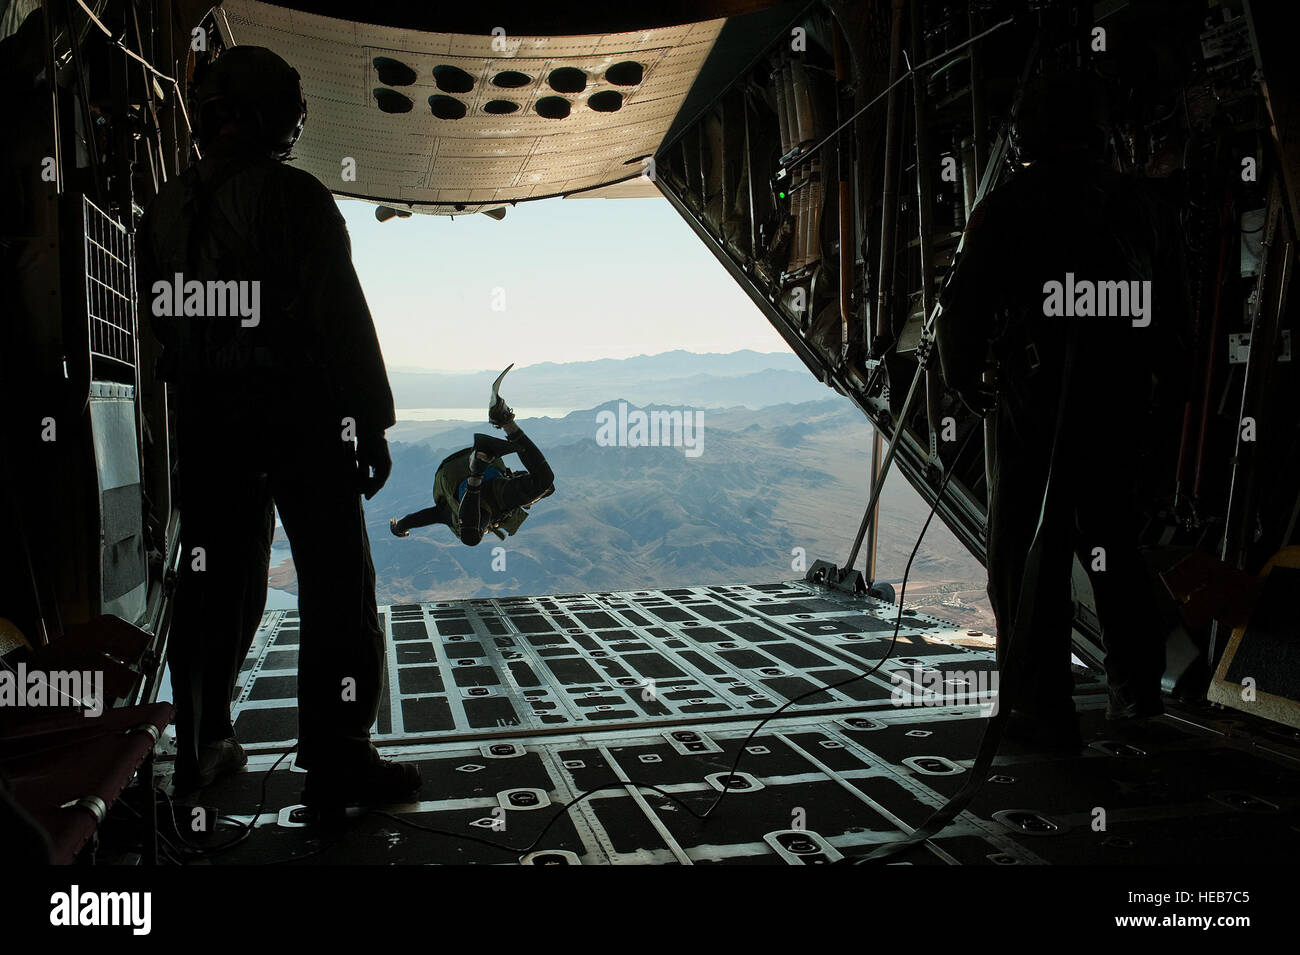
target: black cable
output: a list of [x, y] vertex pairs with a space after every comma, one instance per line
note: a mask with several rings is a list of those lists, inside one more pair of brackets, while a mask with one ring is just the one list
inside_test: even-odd
[[[182, 829], [176, 816], [174, 798], [162, 787], [158, 787], [156, 791], [167, 801], [168, 813], [175, 835], [185, 848], [194, 856], [202, 857], [221, 846], [206, 846], [189, 841], [182, 833]], [[215, 821], [219, 823], [225, 821], [236, 827], [244, 828], [245, 822], [221, 814]]]
[[297, 747], [296, 743], [292, 747], [286, 749], [268, 769], [264, 772], [261, 787], [259, 802], [254, 812], [241, 832], [234, 838], [227, 842], [204, 850], [204, 856], [214, 855], [236, 847], [244, 842], [251, 834], [255, 825], [265, 806], [267, 799], [267, 788], [271, 774], [287, 756], [296, 751]]
[[[737, 753], [729, 775], [734, 776], [747, 745], [765, 724], [799, 701], [825, 691], [838, 688], [873, 675], [892, 658], [900, 631], [907, 583], [913, 562], [934, 515], [961, 456], [973, 435], [980, 429], [974, 426], [967, 433], [953, 459], [953, 464], [948, 470], [936, 493], [925, 522], [917, 538], [906, 565], [900, 587], [895, 625], [888, 648], [880, 660], [868, 670], [860, 672], [837, 682], [811, 690], [790, 699], [760, 721], [745, 739]], [[711, 807], [703, 815], [708, 816], [730, 790], [729, 779]]]
[[521, 855], [532, 852], [556, 822], [579, 803], [598, 792], [609, 789], [624, 789], [630, 786], [654, 791], [673, 802], [694, 818], [704, 820], [708, 815], [697, 813], [679, 798], [655, 785], [630, 779], [605, 784], [587, 790], [564, 805], [547, 823], [531, 843], [520, 849], [468, 834], [449, 831], [423, 825], [382, 810], [370, 810], [371, 814], [378, 815], [418, 830], [465, 840]]
[[[1068, 330], [1055, 425], [1038, 523], [1028, 550], [1015, 615], [1008, 630], [1002, 658], [999, 698], [1015, 698], [1007, 689], [1008, 681], [1013, 689], [1019, 681], [1019, 650], [1025, 639], [1022, 635], [1032, 617], [1037, 591], [1039, 566], [1054, 484], [1054, 475], [1059, 475], [1059, 456], [1066, 427], [1071, 382], [1077, 349], [1078, 325], [1071, 325]], [[988, 779], [987, 773], [998, 751], [1011, 708], [1001, 705], [1001, 701], [986, 727], [966, 783], [922, 824], [902, 839], [885, 844], [856, 859], [845, 857], [839, 863], [863, 864], [882, 861], [934, 838], [961, 813]]]
[[[243, 843], [251, 834], [266, 804], [268, 784], [271, 774], [285, 758], [297, 749], [297, 743], [283, 751], [273, 764], [263, 773], [259, 802], [254, 812], [246, 823], [238, 823], [240, 831], [235, 837], [225, 842], [210, 846], [201, 846], [191, 843], [181, 835], [181, 831], [175, 815], [175, 806], [171, 796], [162, 790], [167, 803], [174, 830], [181, 841], [192, 854], [201, 858], [206, 858], [232, 849]], [[230, 818], [224, 815], [217, 818], [218, 822]]]
[[[186, 864], [181, 859], [183, 853], [164, 836], [160, 832], [158, 836], [160, 844], [161, 853], [171, 864], [180, 865]], [[135, 807], [131, 806], [127, 800], [123, 799], [116, 803], [113, 808], [124, 808], [132, 813], [140, 825], [148, 835], [153, 830], [146, 822], [144, 816]]]
[[[534, 849], [559, 818], [580, 802], [603, 789], [624, 788], [630, 785], [652, 790], [674, 802], [689, 814], [698, 819], [704, 819], [705, 815], [698, 814], [674, 795], [652, 784], [628, 780], [608, 784], [588, 790], [569, 802], [549, 820], [535, 839], [528, 846], [517, 848], [468, 834], [429, 827], [380, 809], [368, 809], [367, 814], [380, 816], [414, 829], [473, 842], [515, 854], [526, 854]], [[180, 828], [175, 817], [175, 805], [163, 789], [176, 835], [195, 856], [206, 857], [233, 848], [247, 839], [265, 805], [270, 775], [288, 755], [296, 749], [296, 745], [283, 753], [263, 774], [260, 802], [248, 823], [240, 823], [241, 833], [233, 839], [217, 846], [204, 847], [189, 843], [180, 833]], [[306, 854], [261, 864], [268, 865], [288, 864], [315, 855], [344, 841], [340, 839], [317, 848]]]
[[286, 857], [261, 864], [266, 866], [283, 865], [287, 865], [296, 863], [318, 855], [343, 843], [344, 839], [342, 837], [331, 842], [325, 843], [309, 851], [297, 856]]
[[[175, 815], [175, 804], [165, 789], [159, 787], [158, 792], [162, 794], [168, 803], [168, 812], [176, 835], [190, 856], [202, 859], [233, 848], [247, 839], [261, 814], [265, 805], [268, 785], [271, 774], [287, 756], [298, 747], [294, 746], [283, 752], [277, 760], [264, 772], [259, 803], [251, 818], [246, 823], [224, 814], [217, 817], [218, 822], [224, 821], [233, 823], [241, 829], [240, 835], [228, 842], [214, 846], [203, 846], [191, 842], [184, 837]], [[341, 838], [317, 847], [303, 854], [262, 863], [259, 865], [274, 865], [291, 864], [317, 855], [344, 842]], [[173, 860], [180, 865], [190, 864], [186, 861]], [[170, 841], [159, 835], [170, 846]], [[186, 852], [176, 851], [183, 856]]]
[[203, 846], [191, 842], [183, 835], [175, 813], [175, 805], [171, 796], [164, 787], [158, 786], [155, 791], [163, 797], [167, 804], [169, 817], [171, 821], [173, 831], [177, 838], [186, 849], [197, 854], [202, 854]]

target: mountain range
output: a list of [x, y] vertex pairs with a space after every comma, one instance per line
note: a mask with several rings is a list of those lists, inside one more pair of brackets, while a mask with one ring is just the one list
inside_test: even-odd
[[[774, 403], [819, 400], [831, 394], [791, 353], [762, 353], [746, 350], [725, 354], [699, 354], [679, 350], [630, 358], [566, 363], [541, 363], [512, 370], [503, 387], [505, 393], [527, 397], [518, 404], [536, 407], [588, 408], [616, 395], [636, 403], [660, 403], [705, 408], [733, 406], [760, 408]], [[465, 373], [398, 368], [389, 371], [397, 408], [455, 408], [486, 401], [492, 382], [500, 368]]]

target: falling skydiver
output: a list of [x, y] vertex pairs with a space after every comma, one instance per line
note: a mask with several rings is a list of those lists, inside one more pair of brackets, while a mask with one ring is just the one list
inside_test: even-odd
[[[499, 386], [512, 364], [494, 381], [488, 412], [489, 423], [508, 434], [508, 440], [476, 433], [473, 447], [461, 449], [443, 460], [436, 471], [433, 488], [435, 505], [390, 521], [391, 532], [397, 537], [407, 537], [411, 529], [438, 524], [446, 524], [463, 544], [478, 545], [486, 532], [491, 531], [501, 538], [515, 533], [527, 516], [527, 508], [554, 492], [554, 474], [542, 453], [515, 422], [514, 412], [499, 396]], [[517, 452], [527, 471], [512, 473], [501, 458]]]

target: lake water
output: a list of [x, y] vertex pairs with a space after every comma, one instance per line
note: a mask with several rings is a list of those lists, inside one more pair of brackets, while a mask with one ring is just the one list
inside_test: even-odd
[[265, 610], [297, 610], [297, 595], [273, 588], [268, 588]]

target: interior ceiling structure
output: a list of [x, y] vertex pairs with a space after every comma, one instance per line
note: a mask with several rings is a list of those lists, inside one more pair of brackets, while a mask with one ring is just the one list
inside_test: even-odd
[[[503, 36], [438, 33], [366, 24], [291, 10], [254, 0], [226, 0], [216, 18], [225, 44], [265, 46], [277, 52], [300, 72], [309, 119], [291, 162], [316, 176], [337, 195], [369, 199], [397, 208], [439, 214], [468, 214], [523, 200], [575, 193], [625, 182], [605, 195], [659, 195], [650, 180], [643, 178], [644, 160], [657, 150], [713, 47], [725, 19], [623, 33], [580, 36]], [[355, 179], [345, 178], [350, 160], [354, 160]]]

